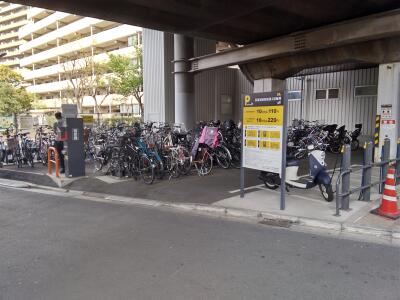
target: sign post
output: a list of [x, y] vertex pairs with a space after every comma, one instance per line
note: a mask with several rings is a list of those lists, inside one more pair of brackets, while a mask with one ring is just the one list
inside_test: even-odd
[[281, 158], [282, 156], [281, 163], [281, 187], [280, 193], [281, 191], [280, 200], [280, 209], [284, 211], [286, 204], [285, 200], [286, 192], [286, 171], [287, 149], [286, 143], [287, 139], [287, 116], [288, 110], [287, 112], [288, 104], [288, 95], [286, 90], [285, 89], [283, 100], [283, 112], [282, 137]]
[[244, 173], [243, 168], [248, 168], [280, 174], [281, 180], [281, 200], [280, 207], [283, 211], [285, 207], [285, 182], [286, 148], [286, 110], [287, 94], [283, 92], [266, 92], [264, 93], [256, 93], [251, 95], [247, 95], [244, 100], [243, 111], [242, 156], [241, 185], [241, 198], [244, 194]]

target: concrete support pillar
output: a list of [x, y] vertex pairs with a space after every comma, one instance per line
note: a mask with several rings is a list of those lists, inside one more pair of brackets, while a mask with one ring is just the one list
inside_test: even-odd
[[[380, 149], [386, 137], [390, 139], [390, 158], [395, 158], [397, 149], [397, 141], [400, 136], [400, 128], [399, 124], [400, 120], [400, 63], [382, 64], [379, 67], [378, 94], [377, 101], [377, 114], [381, 116], [381, 121], [379, 138]], [[376, 159], [380, 159], [380, 151], [375, 152]]]
[[175, 123], [181, 123], [185, 125], [187, 129], [192, 129], [195, 124], [195, 106], [194, 83], [194, 75], [188, 72], [190, 68], [190, 64], [188, 60], [194, 56], [194, 46], [193, 39], [179, 34], [174, 34], [174, 66], [175, 88]]

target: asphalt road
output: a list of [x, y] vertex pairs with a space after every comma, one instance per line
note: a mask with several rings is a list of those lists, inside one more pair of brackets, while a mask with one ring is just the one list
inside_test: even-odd
[[382, 245], [327, 237], [260, 225], [255, 225], [229, 220], [179, 213], [169, 210], [151, 209], [134, 206], [89, 201], [0, 188], [0, 299], [32, 300], [95, 299], [171, 299], [175, 300], [202, 299], [285, 299], [364, 299], [399, 299], [400, 248]]

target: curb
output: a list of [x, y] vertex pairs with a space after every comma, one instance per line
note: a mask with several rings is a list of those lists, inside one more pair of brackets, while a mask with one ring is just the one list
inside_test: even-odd
[[181, 203], [165, 202], [153, 200], [101, 194], [58, 188], [53, 188], [45, 186], [41, 186], [21, 181], [16, 181], [4, 179], [0, 179], [0, 186], [16, 188], [35, 188], [39, 193], [40, 190], [52, 192], [62, 192], [61, 196], [69, 195], [81, 199], [95, 201], [103, 200], [107, 201], [152, 207], [162, 207], [175, 209], [183, 211], [190, 211], [204, 215], [209, 215], [223, 217], [239, 218], [259, 223], [264, 220], [284, 221], [291, 225], [317, 229], [321, 229], [343, 233], [353, 233], [363, 235], [389, 239], [391, 242], [400, 244], [400, 232], [364, 226], [348, 224], [341, 222], [336, 222], [285, 215], [276, 214], [265, 212], [245, 209], [231, 208], [213, 205], [190, 203]]
[[0, 186], [6, 187], [21, 188], [29, 188], [34, 186], [36, 185], [27, 182], [14, 180], [4, 179], [0, 179]]
[[163, 207], [181, 210], [184, 211], [190, 211], [201, 214], [214, 216], [239, 218], [257, 222], [258, 223], [266, 219], [280, 221], [286, 221], [292, 225], [318, 229], [323, 229], [333, 231], [340, 233], [354, 233], [362, 235], [384, 238], [388, 238], [392, 241], [397, 239], [400, 243], [400, 232], [376, 228], [353, 225], [349, 225], [345, 223], [341, 222], [324, 221], [322, 220], [274, 214], [266, 212], [243, 209], [230, 208], [212, 205], [183, 203], [171, 203], [152, 200], [109, 196], [104, 198], [111, 201], [117, 201], [121, 203], [126, 203], [154, 207]]

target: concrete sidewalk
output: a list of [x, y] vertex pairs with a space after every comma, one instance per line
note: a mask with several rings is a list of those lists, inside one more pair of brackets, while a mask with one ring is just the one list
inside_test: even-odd
[[[340, 210], [340, 216], [335, 216], [336, 198], [332, 203], [324, 202], [317, 187], [309, 190], [291, 189], [286, 195], [286, 206], [285, 210], [280, 210], [280, 190], [273, 191], [266, 188], [262, 185], [258, 185], [253, 187], [247, 187], [244, 199], [240, 197], [238, 191], [233, 191], [236, 195], [212, 204], [223, 207], [239, 209], [256, 211], [262, 214], [269, 214], [287, 217], [303, 218], [313, 220], [320, 222], [326, 222], [328, 227], [330, 222], [354, 227], [358, 227], [362, 230], [372, 230], [394, 232], [400, 233], [400, 219], [395, 221], [378, 216], [370, 214], [371, 210], [379, 206], [381, 197], [376, 186], [371, 189], [371, 202], [358, 201], [359, 194], [353, 194], [350, 198], [350, 211]], [[351, 187], [356, 187], [361, 185], [361, 173], [351, 173]], [[377, 181], [379, 177], [379, 168], [374, 168], [372, 173], [373, 181]], [[400, 185], [396, 187], [398, 195], [400, 195]], [[337, 179], [337, 174], [332, 179], [333, 185]]]

